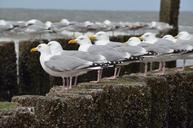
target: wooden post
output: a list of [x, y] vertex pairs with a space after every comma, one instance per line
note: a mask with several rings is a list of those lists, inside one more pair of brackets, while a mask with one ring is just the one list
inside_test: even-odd
[[161, 0], [160, 9], [160, 20], [161, 22], [165, 22], [168, 23], [174, 27], [173, 29], [168, 32], [169, 34], [176, 35], [178, 32], [178, 20], [179, 10], [180, 0]]

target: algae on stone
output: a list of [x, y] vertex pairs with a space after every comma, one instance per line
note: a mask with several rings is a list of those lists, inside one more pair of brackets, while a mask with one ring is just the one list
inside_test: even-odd
[[14, 109], [19, 105], [17, 103], [11, 102], [0, 102], [0, 110], [5, 110]]

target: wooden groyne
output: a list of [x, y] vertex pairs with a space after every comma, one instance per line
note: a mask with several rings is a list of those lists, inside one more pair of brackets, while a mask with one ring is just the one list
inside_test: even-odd
[[173, 29], [172, 29], [168, 32], [173, 35], [176, 35], [178, 32], [178, 20], [179, 12], [180, 4], [180, 0], [161, 0], [160, 7], [160, 21], [163, 22], [168, 23], [173, 26]]

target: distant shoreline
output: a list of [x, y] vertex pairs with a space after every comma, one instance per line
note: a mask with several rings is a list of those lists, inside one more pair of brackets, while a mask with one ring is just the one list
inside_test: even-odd
[[[4, 9], [9, 10], [25, 10], [40, 11], [46, 11], [44, 10], [49, 11], [83, 11], [88, 12], [86, 11], [90, 12], [88, 11], [104, 12], [104, 11], [107, 12], [159, 12], [159, 10], [80, 10], [76, 9], [78, 10], [74, 9], [39, 9], [25, 8], [0, 8], [0, 10], [6, 10]], [[179, 12], [189, 12], [187, 13], [192, 12], [193, 12], [193, 11], [189, 11], [183, 10]]]
[[[17, 8], [0, 8], [0, 19], [11, 20], [21, 20], [38, 19], [43, 21], [44, 22], [48, 20], [55, 22], [65, 18], [72, 21], [77, 21], [81, 22], [88, 21], [88, 20], [93, 22], [95, 21], [99, 21], [101, 22], [107, 19], [111, 21], [120, 22], [120, 21], [127, 22], [125, 21], [132, 22], [144, 22], [159, 21], [159, 11], [140, 11], [142, 10], [137, 11], [135, 10], [131, 11], [127, 11], [117, 10], [118, 11], [112, 10], [113, 11], [105, 10], [75, 10], [65, 9], [67, 10], [59, 9], [37, 9]], [[189, 26], [193, 26], [193, 11], [181, 11], [180, 13], [179, 20], [179, 24], [182, 25]]]

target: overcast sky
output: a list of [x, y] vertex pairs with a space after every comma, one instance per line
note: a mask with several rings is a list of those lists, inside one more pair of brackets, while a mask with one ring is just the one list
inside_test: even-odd
[[[41, 9], [58, 9], [85, 10], [154, 10], [158, 11], [159, 10], [160, 0], [0, 0], [0, 8], [22, 8]], [[181, 0], [181, 10], [192, 11], [193, 11], [193, 0]]]

